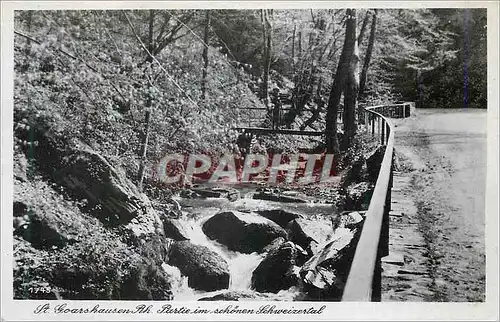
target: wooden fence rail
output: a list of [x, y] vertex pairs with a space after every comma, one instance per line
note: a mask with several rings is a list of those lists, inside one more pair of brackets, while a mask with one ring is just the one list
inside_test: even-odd
[[398, 104], [373, 106], [365, 108], [364, 123], [370, 134], [379, 136], [381, 145], [385, 145], [385, 152], [373, 193], [366, 215], [365, 222], [357, 246], [343, 295], [342, 301], [381, 301], [381, 258], [388, 255], [389, 243], [389, 214], [391, 202], [391, 193], [393, 177], [394, 133], [393, 126], [388, 118], [402, 118], [410, 116], [413, 103], [406, 102]]

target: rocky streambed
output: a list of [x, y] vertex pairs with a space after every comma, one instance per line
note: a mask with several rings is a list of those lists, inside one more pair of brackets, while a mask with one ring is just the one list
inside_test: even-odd
[[[363, 221], [363, 214], [355, 211], [367, 208], [383, 151], [376, 151], [373, 155], [348, 162], [350, 166], [332, 184], [296, 187], [297, 191], [281, 188], [267, 188], [256, 184], [245, 186], [195, 186], [172, 197], [169, 190], [160, 190], [165, 194], [141, 193], [121, 169], [112, 165], [109, 160], [84, 142], [49, 131], [35, 122], [32, 135], [25, 128], [16, 128], [16, 137], [27, 141], [29, 134], [38, 142], [38, 148], [31, 151], [17, 151], [14, 172], [13, 232], [14, 236], [14, 292], [17, 299], [39, 299], [202, 300], [270, 299], [277, 300], [340, 300]], [[29, 171], [27, 153], [32, 161], [33, 174]], [[30, 292], [41, 288], [49, 292]]]
[[364, 218], [361, 212], [349, 212], [339, 213], [332, 204], [324, 203], [295, 191], [285, 191], [246, 186], [229, 188], [219, 187], [206, 187], [183, 191], [174, 198], [181, 210], [176, 218], [166, 217], [162, 219], [165, 235], [171, 239], [168, 255], [162, 267], [173, 280], [173, 295], [176, 300], [340, 300]]

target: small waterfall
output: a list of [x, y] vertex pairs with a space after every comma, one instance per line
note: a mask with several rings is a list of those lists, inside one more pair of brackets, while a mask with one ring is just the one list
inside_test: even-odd
[[[215, 241], [209, 239], [202, 230], [203, 223], [215, 214], [213, 211], [208, 211], [199, 218], [190, 218], [183, 216], [181, 220], [187, 229], [188, 236], [193, 244], [201, 245], [207, 247], [221, 256], [228, 263], [230, 275], [230, 280], [229, 291], [251, 291], [251, 281], [252, 273], [264, 258], [262, 254], [255, 253], [247, 254], [231, 251], [225, 246]], [[190, 288], [187, 282], [187, 277], [182, 276], [178, 268], [164, 264], [163, 269], [174, 281], [173, 289], [176, 299], [181, 300], [195, 300], [201, 297], [208, 296], [212, 294], [216, 294], [223, 290], [212, 292], [197, 291]]]
[[172, 291], [175, 296], [175, 299], [180, 300], [196, 300], [197, 296], [196, 291], [192, 289], [188, 286], [188, 277], [182, 276], [180, 271], [177, 267], [171, 266], [163, 262], [162, 268], [166, 274], [170, 277], [171, 283]]
[[263, 259], [263, 256], [256, 253], [246, 254], [236, 253], [237, 255], [230, 259], [229, 264], [229, 268], [231, 273], [230, 284], [229, 290], [246, 291], [251, 289], [251, 281], [252, 273], [257, 267]]
[[189, 223], [192, 229], [188, 233], [192, 243], [205, 246], [211, 249], [225, 259], [229, 266], [230, 276], [230, 283], [229, 290], [250, 290], [251, 280], [251, 274], [263, 259], [263, 256], [257, 253], [245, 254], [229, 250], [227, 247], [219, 243], [208, 238], [202, 230], [202, 226], [206, 220], [213, 216], [213, 214], [209, 214]]
[[[304, 203], [286, 203], [256, 199], [252, 198], [255, 192], [255, 187], [239, 188], [242, 198], [232, 202], [224, 198], [185, 199], [180, 197], [174, 197], [183, 207], [182, 215], [180, 220], [191, 242], [195, 244], [207, 247], [219, 255], [228, 263], [230, 276], [229, 289], [210, 292], [194, 290], [188, 286], [188, 278], [182, 275], [177, 267], [164, 264], [163, 268], [172, 280], [172, 288], [175, 300], [186, 301], [195, 301], [204, 297], [210, 297], [228, 291], [232, 291], [255, 294], [257, 299], [264, 299], [284, 301], [300, 300], [304, 295], [300, 286], [295, 286], [277, 293], [261, 293], [251, 290], [251, 283], [252, 273], [264, 259], [265, 255], [256, 253], [246, 254], [229, 250], [226, 246], [208, 238], [202, 230], [203, 224], [214, 215], [222, 210], [233, 210], [246, 212], [264, 209], [280, 209], [303, 214], [317, 222], [317, 213], [330, 213], [333, 209], [332, 204], [310, 202]], [[300, 267], [293, 268], [297, 273]], [[331, 224], [326, 221], [326, 225]]]

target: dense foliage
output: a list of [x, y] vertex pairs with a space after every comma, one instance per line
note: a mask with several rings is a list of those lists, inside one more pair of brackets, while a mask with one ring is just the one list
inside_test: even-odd
[[[15, 109], [25, 110], [40, 119], [46, 118], [64, 135], [80, 138], [132, 173], [138, 171], [137, 155], [144, 123], [145, 102], [151, 98], [152, 102], [151, 135], [149, 144], [148, 157], [151, 163], [169, 152], [182, 150], [187, 152], [215, 149], [227, 149], [236, 137], [230, 129], [242, 118], [252, 117], [241, 108], [256, 106], [260, 104], [244, 82], [246, 76], [233, 66], [214, 48], [210, 50], [210, 73], [207, 99], [201, 101], [200, 96], [200, 80], [202, 44], [190, 37], [191, 41], [177, 42], [156, 56], [157, 63], [146, 66], [143, 50], [119, 12], [67, 11], [52, 12], [21, 12], [15, 28], [37, 41], [31, 41], [24, 37], [16, 37], [16, 48]], [[135, 23], [140, 24], [141, 12], [130, 13]]]
[[[230, 128], [244, 125], [251, 119], [264, 117], [261, 112], [249, 111], [243, 108], [263, 106], [256, 95], [254, 82], [262, 73], [262, 23], [259, 10], [212, 10], [207, 45], [201, 39], [204, 17], [203, 11], [156, 11], [153, 17], [153, 42], [157, 48], [154, 61], [149, 65], [144, 48], [148, 41], [148, 11], [25, 11], [17, 13], [15, 29], [18, 33], [15, 39], [15, 110], [27, 110], [36, 118], [52, 120], [52, 126], [65, 135], [80, 138], [127, 170], [129, 174], [135, 174], [139, 167], [138, 156], [145, 124], [145, 111], [151, 109], [150, 134], [147, 153], [148, 168], [165, 153], [179, 151], [233, 150], [236, 134]], [[486, 11], [482, 9], [437, 9], [433, 10], [379, 10], [373, 58], [368, 71], [366, 101], [381, 101], [394, 98], [419, 102], [421, 107], [486, 107]], [[327, 96], [338, 59], [344, 34], [345, 10], [275, 10], [271, 12], [272, 26], [271, 82], [286, 92], [297, 94], [306, 106], [315, 107], [319, 97]], [[357, 10], [358, 34], [362, 28], [365, 35], [360, 43], [360, 59], [364, 59], [368, 43], [369, 23], [372, 10]], [[203, 63], [201, 56], [205, 45], [209, 46], [207, 97], [201, 98], [201, 89]], [[322, 112], [313, 128], [324, 129]], [[310, 116], [309, 108], [305, 108], [302, 122]]]

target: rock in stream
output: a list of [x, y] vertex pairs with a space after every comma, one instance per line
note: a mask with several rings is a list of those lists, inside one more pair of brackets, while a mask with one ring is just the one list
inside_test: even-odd
[[210, 291], [225, 289], [229, 288], [230, 274], [228, 264], [221, 256], [204, 246], [194, 244], [188, 241], [175, 241], [170, 248], [168, 263], [170, 265], [178, 267], [182, 275], [188, 276], [188, 286], [197, 290]]
[[259, 292], [269, 292], [276, 293], [283, 289], [287, 289], [294, 285], [296, 285], [298, 281], [298, 277], [293, 270], [296, 264], [297, 250], [294, 244], [290, 242], [286, 242], [277, 249], [270, 252], [259, 265], [252, 274], [252, 288]]
[[279, 237], [287, 238], [287, 234], [285, 230], [272, 221], [254, 213], [246, 213], [235, 211], [227, 211], [218, 213], [206, 221], [202, 227], [203, 231], [209, 238], [217, 241], [226, 246], [231, 250], [245, 253], [262, 252], [265, 247], [275, 239]]
[[364, 218], [357, 212], [342, 215], [339, 221], [339, 225], [332, 240], [323, 247], [303, 265], [300, 271], [300, 275], [304, 284], [304, 289], [314, 298], [326, 298], [340, 300], [348, 275], [357, 244], [359, 239], [364, 221]]
[[289, 212], [282, 209], [270, 209], [268, 210], [258, 210], [255, 212], [266, 218], [276, 223], [283, 228], [286, 228], [289, 222], [295, 219], [302, 217], [298, 214]]
[[327, 242], [329, 238], [333, 235], [333, 229], [331, 224], [324, 220], [321, 221], [309, 220], [302, 218], [298, 218], [288, 223], [287, 227], [287, 232], [290, 240], [305, 249], [312, 255], [317, 253], [321, 245]]

